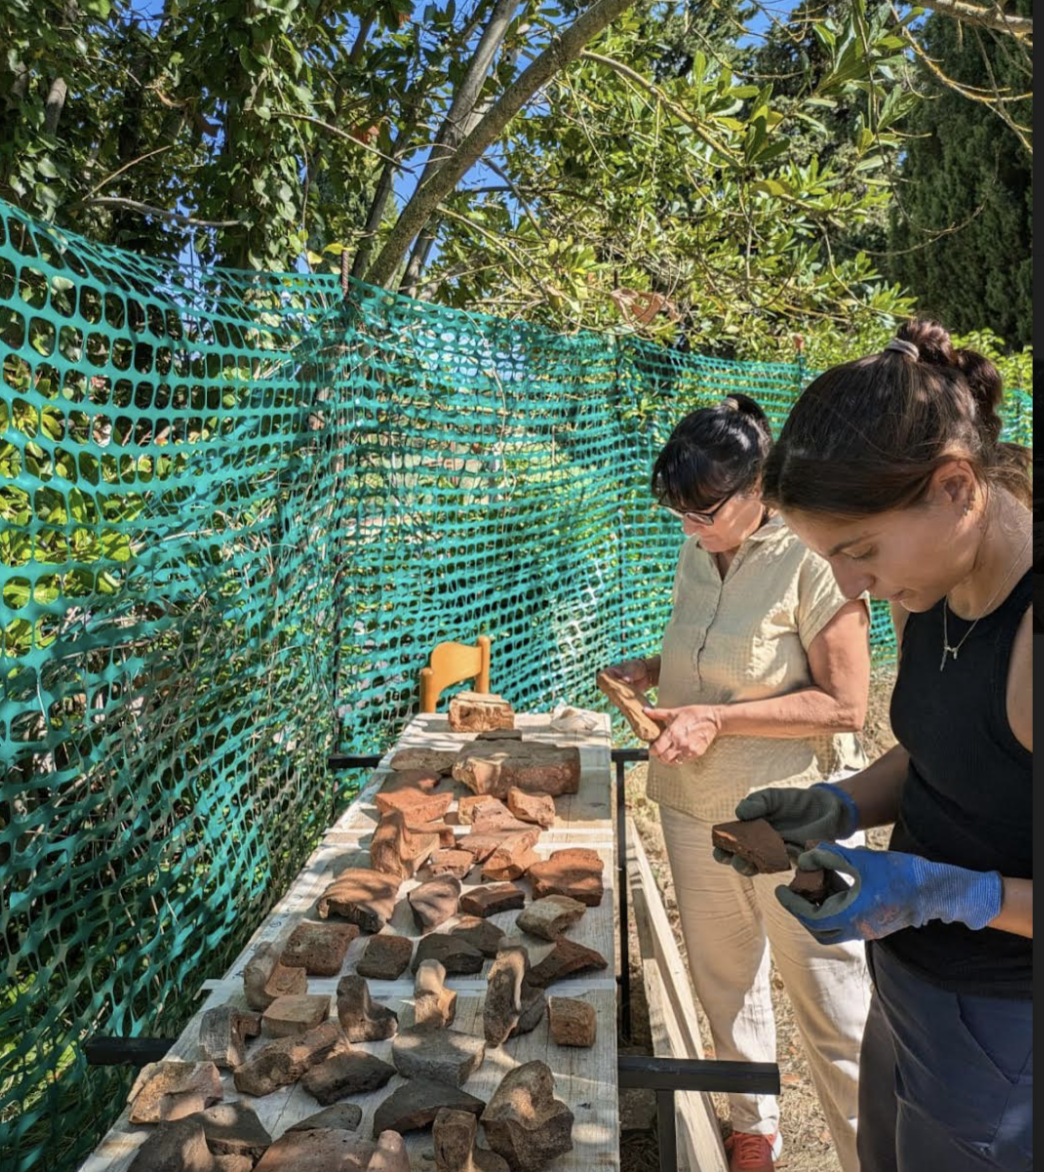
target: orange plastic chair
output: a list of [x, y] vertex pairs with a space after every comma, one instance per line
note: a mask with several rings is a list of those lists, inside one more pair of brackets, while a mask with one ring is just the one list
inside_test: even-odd
[[456, 683], [471, 679], [475, 680], [475, 692], [490, 692], [491, 637], [480, 635], [475, 646], [454, 642], [445, 642], [436, 646], [430, 656], [429, 665], [420, 671], [420, 712], [425, 713], [435, 713], [437, 700], [442, 691]]

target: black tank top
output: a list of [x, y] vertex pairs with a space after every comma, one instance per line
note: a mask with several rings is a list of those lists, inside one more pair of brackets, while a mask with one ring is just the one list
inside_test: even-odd
[[[998, 609], [980, 620], [961, 647], [957, 660], [948, 655], [944, 670], [939, 669], [943, 648], [943, 601], [922, 614], [909, 614], [904, 630], [898, 676], [891, 703], [891, 721], [895, 735], [911, 759], [889, 848], [980, 871], [997, 871], [1008, 877], [1032, 878], [1032, 754], [1015, 738], [1006, 713], [1008, 671], [1015, 635], [1032, 599], [1032, 572], [1028, 570]], [[928, 981], [957, 992], [1024, 999], [1032, 998], [1032, 940], [994, 929], [972, 930], [963, 925], [933, 921], [922, 927], [905, 929], [881, 940], [879, 945]], [[973, 625], [947, 613], [949, 644], [954, 647]]]

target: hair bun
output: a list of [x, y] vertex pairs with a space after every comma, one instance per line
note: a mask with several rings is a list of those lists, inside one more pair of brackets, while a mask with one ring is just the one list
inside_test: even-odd
[[768, 418], [764, 411], [755, 399], [741, 392], [734, 392], [722, 400], [722, 405], [732, 409], [738, 413], [751, 419], [759, 424], [768, 424]]
[[932, 365], [958, 366], [957, 357], [948, 331], [937, 321], [926, 319], [914, 319], [903, 324], [896, 332], [896, 337], [912, 343], [917, 347], [921, 360]]

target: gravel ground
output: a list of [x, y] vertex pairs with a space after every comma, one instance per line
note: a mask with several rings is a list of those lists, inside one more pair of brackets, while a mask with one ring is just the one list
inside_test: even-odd
[[[782, 1088], [781, 1104], [784, 1150], [776, 1165], [780, 1172], [841, 1172], [810, 1077], [809, 1070], [788, 998], [778, 975], [773, 969], [772, 982]], [[628, 773], [627, 800], [657, 881], [683, 957], [686, 949], [680, 933], [671, 877], [659, 824], [658, 807], [645, 799], [645, 765], [635, 767]], [[655, 1172], [659, 1168], [649, 1095], [630, 1094], [622, 1104], [622, 1172]], [[862, 739], [869, 760], [873, 760], [895, 743], [887, 713], [894, 677], [894, 666], [884, 665], [874, 669], [871, 684], [870, 705]], [[633, 1007], [634, 1023], [631, 1052], [650, 1052], [647, 1014], [640, 994], [640, 976], [632, 967], [632, 987], [639, 992]], [[723, 1095], [712, 1097], [725, 1135], [729, 1131], [727, 1103]], [[699, 1012], [699, 1024], [707, 1057], [714, 1056], [706, 1021]], [[870, 835], [875, 845], [885, 845], [889, 828], [881, 828]], [[632, 935], [632, 956], [637, 955], [637, 944]]]

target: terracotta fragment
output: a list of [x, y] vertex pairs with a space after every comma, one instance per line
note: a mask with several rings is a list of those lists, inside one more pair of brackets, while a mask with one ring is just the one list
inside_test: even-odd
[[456, 836], [453, 826], [443, 821], [433, 821], [414, 824], [407, 816], [406, 822], [409, 830], [416, 835], [432, 835], [436, 837], [438, 845], [436, 849], [441, 850], [455, 849]]
[[528, 875], [531, 881], [534, 901], [552, 895], [564, 895], [590, 906], [599, 906], [604, 893], [602, 875], [605, 866], [597, 851], [590, 848], [574, 847], [553, 852], [548, 858], [530, 867]]
[[562, 895], [550, 895], [533, 901], [520, 912], [516, 922], [519, 930], [542, 939], [553, 942], [561, 936], [582, 918], [586, 911], [586, 905], [578, 900]]
[[470, 825], [485, 818], [507, 818], [511, 815], [506, 804], [498, 798], [483, 794], [468, 794], [459, 798], [457, 812], [460, 824]]
[[632, 730], [639, 739], [650, 743], [659, 738], [665, 726], [646, 714], [643, 709], [650, 705], [648, 697], [628, 684], [603, 671], [597, 674], [596, 681], [598, 687], [624, 716]]
[[592, 1047], [596, 1039], [597, 1017], [594, 1006], [587, 1002], [579, 999], [562, 997], [549, 997], [548, 1002], [548, 1010], [550, 1034], [556, 1043], [563, 1046], [582, 1047]]
[[407, 788], [388, 793], [382, 791], [375, 794], [374, 803], [381, 814], [386, 814], [397, 809], [404, 815], [411, 826], [442, 819], [453, 802], [453, 791], [433, 794]]
[[387, 1096], [377, 1109], [374, 1116], [374, 1135], [388, 1129], [401, 1133], [426, 1127], [431, 1124], [440, 1110], [444, 1108], [467, 1111], [477, 1116], [481, 1114], [486, 1106], [483, 1100], [451, 1085], [428, 1081], [408, 1080]]
[[394, 1068], [374, 1055], [361, 1050], [352, 1050], [334, 1054], [305, 1073], [302, 1079], [302, 1085], [320, 1104], [328, 1105], [350, 1096], [369, 1093], [384, 1086], [395, 1074]]
[[791, 862], [783, 839], [766, 819], [754, 819], [720, 824], [712, 827], [712, 844], [725, 851], [736, 854], [753, 865], [759, 873], [771, 873], [790, 870]]
[[393, 771], [429, 771], [439, 775], [450, 774], [457, 755], [457, 750], [442, 750], [419, 747], [410, 747], [401, 749], [395, 753], [390, 762]]
[[431, 959], [439, 961], [448, 975], [472, 975], [481, 971], [484, 961], [483, 953], [463, 939], [446, 933], [432, 933], [422, 938], [417, 946], [412, 965], [414, 974], [425, 961]]
[[514, 728], [515, 714], [512, 705], [497, 694], [463, 691], [450, 698], [448, 709], [448, 721], [450, 729], [457, 732], [478, 732]]
[[598, 952], [565, 937], [557, 939], [551, 952], [530, 970], [528, 980], [533, 987], [546, 988], [556, 982], [572, 976], [592, 970], [599, 970], [607, 968], [607, 960]]
[[399, 1073], [409, 1079], [447, 1083], [460, 1088], [482, 1063], [485, 1051], [485, 1043], [481, 1038], [450, 1028], [435, 1030], [422, 1028], [402, 1030], [394, 1039], [392, 1045], [392, 1060]]
[[321, 922], [302, 920], [294, 929], [289, 938], [280, 958], [282, 964], [288, 967], [303, 967], [308, 975], [325, 976], [335, 976], [339, 973], [350, 944], [360, 933], [357, 923]]
[[380, 932], [392, 915], [401, 881], [397, 876], [366, 868], [349, 868], [339, 874], [318, 900], [318, 914], [322, 920], [334, 915], [359, 925], [363, 932], [374, 933]]
[[261, 1029], [260, 1014], [244, 1011], [235, 1006], [226, 1004], [206, 1010], [201, 1016], [200, 1027], [200, 1044], [204, 1058], [222, 1069], [233, 1069], [244, 1061], [246, 1050], [246, 1039], [257, 1036]]
[[148, 1135], [139, 1148], [130, 1166], [130, 1172], [217, 1172], [216, 1160], [207, 1145], [203, 1127], [197, 1116], [162, 1124]]
[[818, 906], [831, 894], [831, 888], [827, 873], [823, 868], [810, 871], [797, 870], [789, 885], [790, 890], [801, 896], [810, 902]]
[[355, 969], [359, 975], [367, 978], [390, 981], [398, 979], [409, 965], [413, 950], [413, 942], [410, 938], [384, 933], [369, 938]]
[[379, 793], [385, 796], [409, 791], [430, 794], [436, 792], [444, 780], [439, 771], [431, 769], [397, 769], [393, 766], [392, 771], [382, 783]]
[[367, 1172], [371, 1158], [376, 1149], [376, 1144], [352, 1131], [321, 1128], [299, 1131], [289, 1130], [269, 1148], [255, 1168], [255, 1172]]
[[356, 1103], [337, 1103], [315, 1113], [288, 1128], [287, 1131], [298, 1131], [322, 1128], [353, 1131], [358, 1129], [362, 1119], [362, 1108]]
[[337, 986], [337, 1011], [338, 1019], [349, 1042], [363, 1042], [384, 1040], [394, 1035], [397, 1029], [397, 1014], [390, 1008], [372, 1001], [365, 977], [354, 974], [343, 976]]
[[271, 1037], [286, 1037], [307, 1032], [328, 1018], [330, 1009], [330, 998], [325, 995], [306, 994], [278, 997], [262, 1015], [262, 1023], [265, 1033]]
[[521, 1014], [523, 985], [529, 970], [529, 957], [525, 948], [518, 946], [505, 946], [497, 953], [487, 975], [487, 985], [483, 1005], [483, 1023], [486, 1042], [492, 1046], [501, 1046], [515, 1031]]
[[263, 942], [258, 945], [243, 970], [244, 992], [249, 1006], [254, 1010], [263, 1011], [279, 996], [305, 993], [307, 989], [307, 973], [303, 967], [289, 967], [280, 962], [281, 949], [272, 942]]
[[297, 1081], [312, 1067], [324, 1061], [338, 1050], [346, 1048], [345, 1036], [338, 1023], [329, 1019], [307, 1033], [275, 1040], [255, 1051], [246, 1062], [234, 1071], [233, 1078], [236, 1089], [242, 1093], [261, 1096]]
[[253, 1108], [241, 1100], [218, 1104], [193, 1117], [202, 1123], [207, 1144], [214, 1155], [233, 1155], [251, 1158], [251, 1163], [257, 1160], [272, 1143], [272, 1138], [261, 1122]]
[[554, 799], [546, 794], [528, 793], [516, 787], [511, 787], [507, 793], [507, 809], [522, 821], [534, 823], [545, 829], [550, 828], [554, 825], [556, 814]]
[[475, 859], [472, 853], [464, 850], [454, 848], [436, 850], [432, 855], [427, 865], [427, 873], [434, 877], [445, 875], [452, 875], [459, 879], [463, 880], [475, 865]]
[[460, 917], [448, 931], [448, 935], [461, 939], [479, 951], [485, 957], [495, 957], [505, 934], [501, 928], [485, 918], [473, 915], [465, 915]]
[[457, 839], [456, 849], [466, 851], [472, 855], [473, 865], [483, 863], [502, 843], [505, 837], [503, 833], [480, 834], [472, 830], [472, 832]]
[[156, 1123], [180, 1119], [200, 1111], [223, 1098], [223, 1093], [219, 1071], [213, 1062], [189, 1062], [173, 1059], [165, 1059], [143, 1066], [132, 1087], [128, 1099], [131, 1104], [130, 1123]]
[[474, 742], [461, 750], [453, 769], [453, 777], [464, 784], [475, 793], [504, 797], [513, 786], [530, 793], [545, 793], [555, 796], [578, 793], [580, 778], [580, 751], [574, 746], [563, 748], [531, 742], [523, 742], [517, 745]]
[[538, 1172], [558, 1157], [572, 1150], [573, 1113], [565, 1103], [554, 1098], [554, 1078], [545, 1062], [533, 1061], [514, 1068], [505, 1076], [480, 1118], [490, 1147], [504, 1158], [514, 1172]]
[[504, 840], [487, 858], [482, 866], [481, 877], [485, 882], [499, 882], [516, 880], [522, 877], [540, 858], [531, 848], [539, 832], [538, 827], [529, 832], [507, 835]]
[[525, 894], [522, 888], [511, 882], [479, 887], [464, 892], [461, 898], [460, 912], [484, 918], [502, 912], [523, 908], [525, 901]]
[[370, 844], [370, 869], [402, 879], [409, 878], [425, 863], [432, 852], [440, 846], [437, 834], [427, 834], [410, 829], [401, 811], [395, 810], [382, 816], [372, 836]]
[[433, 1140], [436, 1172], [509, 1172], [509, 1166], [501, 1157], [488, 1150], [478, 1148], [476, 1143], [478, 1122], [472, 1113], [443, 1108], [436, 1116], [433, 1125]]
[[489, 729], [478, 732], [474, 738], [478, 741], [522, 741], [522, 731], [516, 728], [508, 729], [502, 728], [500, 729]]
[[414, 1029], [439, 1029], [448, 1027], [454, 1021], [457, 993], [445, 987], [446, 969], [438, 960], [430, 959], [423, 962], [418, 968], [415, 979], [414, 992]]
[[421, 884], [409, 892], [408, 897], [416, 922], [422, 931], [426, 932], [438, 926], [457, 914], [462, 888], [460, 880], [453, 875], [442, 875]]

